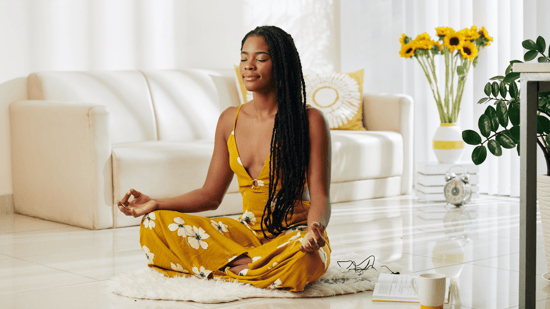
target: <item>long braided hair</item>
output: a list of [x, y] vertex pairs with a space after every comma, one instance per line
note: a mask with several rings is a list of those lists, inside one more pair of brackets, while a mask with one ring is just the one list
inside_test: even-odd
[[[305, 84], [299, 54], [291, 36], [283, 30], [275, 26], [261, 26], [247, 33], [241, 44], [241, 50], [247, 38], [251, 36], [262, 36], [268, 45], [272, 61], [278, 111], [275, 116], [274, 125], [271, 141], [271, 161], [269, 173], [269, 195], [261, 222], [261, 226], [265, 237], [268, 238], [265, 232], [264, 225], [271, 234], [276, 236], [289, 229], [287, 219], [293, 216], [295, 201], [301, 201], [306, 181], [307, 170], [309, 163], [309, 151], [310, 147], [308, 117], [307, 119]], [[281, 188], [277, 193], [276, 188], [280, 183]]]

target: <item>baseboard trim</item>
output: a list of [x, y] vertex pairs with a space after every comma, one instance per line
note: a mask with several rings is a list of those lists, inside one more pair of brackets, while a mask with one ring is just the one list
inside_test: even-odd
[[14, 213], [13, 196], [12, 194], [8, 194], [6, 195], [0, 195], [0, 214], [10, 214]]

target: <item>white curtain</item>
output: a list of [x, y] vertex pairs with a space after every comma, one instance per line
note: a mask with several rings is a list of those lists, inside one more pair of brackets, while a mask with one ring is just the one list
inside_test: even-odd
[[[481, 29], [483, 25], [494, 39], [491, 45], [479, 52], [479, 63], [475, 70], [470, 70], [462, 101], [458, 124], [462, 130], [471, 129], [479, 131], [477, 124], [479, 117], [487, 108], [488, 104], [476, 104], [484, 95], [483, 88], [492, 76], [503, 75], [510, 60], [516, 59], [523, 60], [523, 49], [520, 43], [525, 39], [534, 39], [540, 34], [550, 43], [550, 0], [415, 0], [411, 1], [401, 0], [381, 1], [341, 0], [341, 66], [343, 71], [349, 71], [361, 68], [366, 68], [365, 92], [378, 92], [405, 93], [413, 96], [415, 103], [414, 162], [437, 161], [431, 146], [433, 136], [439, 124], [438, 112], [426, 79], [416, 60], [400, 58], [398, 52], [400, 48], [399, 38], [403, 32], [413, 38], [426, 31], [430, 36], [435, 37], [435, 27], [448, 26], [458, 30], [474, 25]], [[516, 151], [504, 149], [501, 157], [497, 158], [488, 152], [487, 159], [480, 167], [480, 192], [497, 195], [519, 196], [519, 157]], [[542, 152], [538, 149], [538, 173], [546, 173], [546, 166]], [[471, 156], [474, 146], [467, 145], [462, 160], [471, 162]], [[435, 65], [442, 71], [443, 62]]]

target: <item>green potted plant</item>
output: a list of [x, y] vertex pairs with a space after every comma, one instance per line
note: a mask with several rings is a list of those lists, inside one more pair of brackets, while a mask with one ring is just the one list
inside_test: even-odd
[[[478, 121], [478, 127], [482, 136], [473, 130], [463, 130], [462, 135], [463, 140], [468, 144], [477, 146], [472, 153], [472, 160], [474, 164], [478, 165], [484, 162], [487, 156], [487, 147], [493, 156], [502, 156], [502, 148], [511, 149], [515, 147], [519, 156], [520, 119], [519, 115], [520, 107], [519, 73], [513, 72], [512, 67], [513, 63], [523, 63], [513, 59], [503, 75], [494, 76], [485, 86], [484, 90], [486, 97], [479, 99], [478, 104], [491, 103], [480, 117]], [[537, 143], [543, 152], [547, 163], [547, 175], [550, 175], [550, 92], [540, 92], [537, 120]], [[531, 61], [537, 59], [539, 63], [550, 62], [550, 48], [545, 56], [546, 46], [545, 39], [539, 36], [536, 41], [526, 40], [522, 42], [523, 47], [528, 50], [524, 56], [524, 61]]]
[[[464, 142], [477, 146], [472, 153], [472, 161], [477, 165], [482, 164], [487, 156], [487, 147], [493, 155], [498, 157], [502, 155], [502, 148], [515, 149], [520, 156], [520, 104], [519, 73], [512, 71], [512, 64], [523, 62], [518, 60], [511, 60], [504, 76], [495, 76], [485, 86], [484, 90], [486, 97], [480, 99], [478, 104], [491, 103], [480, 117], [478, 121], [479, 130], [485, 141], [475, 130], [463, 130], [462, 135]], [[550, 154], [550, 92], [539, 92], [537, 112], [537, 143], [545, 157], [547, 170], [546, 174], [537, 174], [537, 194], [539, 202], [546, 256], [550, 255], [550, 198]], [[540, 63], [550, 62], [550, 47], [546, 55], [546, 42], [540, 35], [536, 41], [528, 40], [523, 41], [522, 45], [527, 51], [524, 55], [524, 60], [528, 62], [536, 59]], [[547, 266], [550, 270], [550, 259], [547, 259]]]

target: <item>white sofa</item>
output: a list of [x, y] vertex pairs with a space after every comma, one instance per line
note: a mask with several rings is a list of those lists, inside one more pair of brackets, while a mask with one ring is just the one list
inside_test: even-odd
[[[92, 229], [98, 229], [138, 225], [140, 218], [125, 217], [114, 205], [130, 188], [134, 188], [154, 198], [166, 198], [176, 196], [201, 187], [205, 179], [212, 152], [215, 127], [220, 113], [229, 106], [238, 106], [239, 100], [232, 70], [190, 70], [51, 72], [32, 73], [28, 78], [28, 100], [11, 103], [10, 112], [14, 208], [17, 213]], [[332, 169], [331, 202], [338, 202], [397, 195], [411, 193], [412, 182], [413, 105], [411, 97], [400, 95], [377, 95], [365, 94], [364, 99], [364, 120], [368, 131], [332, 131]], [[200, 213], [206, 216], [242, 213], [241, 199], [235, 176], [219, 209]]]

